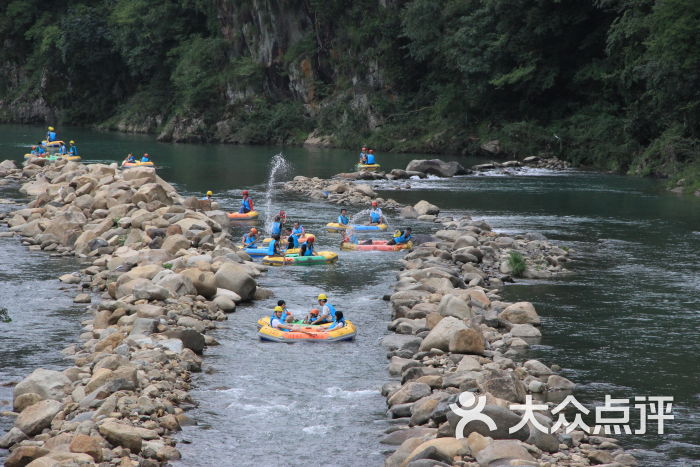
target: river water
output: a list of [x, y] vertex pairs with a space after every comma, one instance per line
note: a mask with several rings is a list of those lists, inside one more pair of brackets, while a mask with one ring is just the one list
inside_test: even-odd
[[[695, 465], [700, 458], [700, 415], [700, 199], [668, 194], [653, 180], [578, 171], [527, 170], [506, 176], [497, 174], [408, 181], [378, 183], [381, 195], [403, 202], [430, 201], [449, 213], [465, 213], [486, 221], [502, 233], [538, 232], [575, 250], [571, 276], [545, 281], [520, 281], [504, 290], [507, 300], [532, 300], [543, 319], [543, 340], [524, 356], [563, 366], [563, 374], [580, 384], [574, 395], [588, 407], [602, 404], [604, 397], [674, 396], [674, 420], [666, 422], [666, 433], [619, 437], [645, 466]], [[200, 405], [192, 413], [200, 425], [186, 428], [181, 435], [182, 465], [376, 465], [382, 462], [384, 448], [377, 441], [389, 425], [378, 389], [387, 378], [385, 354], [378, 342], [385, 333], [390, 311], [380, 297], [390, 292], [401, 253], [343, 253], [336, 266], [272, 268], [260, 283], [276, 292], [273, 299], [241, 307], [212, 334], [222, 345], [207, 349], [203, 373], [197, 376], [193, 395]], [[287, 175], [326, 176], [353, 169], [355, 153], [325, 149], [163, 144], [148, 136], [116, 134], [69, 128], [66, 136], [77, 141], [85, 161], [116, 162], [128, 152], [151, 153], [161, 175], [184, 193], [199, 194], [209, 189], [228, 210], [237, 207], [241, 189], [250, 189], [259, 207], [263, 202], [270, 159], [281, 151], [292, 166]], [[14, 321], [1, 325], [0, 384], [16, 380], [38, 366], [60, 366], [64, 361], [55, 350], [77, 340], [81, 313], [71, 306], [69, 295], [52, 279], [78, 265], [24, 250], [14, 239], [1, 239], [3, 278], [0, 294]], [[360, 328], [356, 342], [329, 345], [260, 343], [256, 337], [255, 321], [283, 297], [293, 311], [306, 312], [321, 291]], [[321, 226], [338, 215], [335, 207], [274, 191], [270, 203], [274, 210], [285, 209], [291, 220], [300, 220], [309, 232], [320, 233]], [[13, 158], [18, 161], [42, 127], [0, 125], [0, 159]], [[380, 155], [383, 167], [403, 167], [417, 155]], [[338, 251], [339, 237], [322, 233], [318, 240], [320, 248]], [[442, 157], [457, 160], [466, 166], [484, 161], [476, 159]], [[413, 229], [425, 233], [433, 226], [416, 222]], [[9, 389], [0, 386], [0, 399], [10, 399]], [[234, 234], [240, 235], [247, 226], [234, 226]]]

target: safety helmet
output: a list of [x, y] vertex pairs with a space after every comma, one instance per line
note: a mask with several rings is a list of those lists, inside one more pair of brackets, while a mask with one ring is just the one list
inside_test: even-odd
[[36, 149], [36, 146], [33, 146], [30, 148], [35, 149]]
[[208, 196], [212, 196], [213, 194], [214, 193], [210, 190], [206, 192], [207, 197]]
[[72, 140], [68, 143], [71, 144], [75, 144], [75, 142], [76, 141]]
[[327, 298], [326, 294], [320, 293], [322, 294], [319, 294], [317, 299], [320, 300], [327, 300]]
[[144, 156], [145, 157], [149, 157], [149, 154], [148, 153], [144, 153], [143, 157]]
[[367, 150], [367, 147], [362, 147], [362, 150]]
[[48, 128], [49, 131], [54, 131], [54, 127], [50, 126]]
[[282, 312], [284, 311], [282, 307], [280, 306], [275, 306], [273, 311], [276, 312]]
[[317, 309], [311, 309], [310, 312], [310, 314], [314, 315], [318, 315], [320, 311]]
[[280, 210], [278, 215], [279, 215], [280, 218], [286, 218], [286, 212], [284, 210]]
[[373, 206], [377, 206], [378, 204], [378, 202], [376, 201], [372, 201], [371, 204]]
[[248, 195], [249, 193], [249, 191], [247, 190], [243, 190], [242, 193], [244, 195]]
[[394, 238], [400, 237], [402, 233], [401, 232], [400, 230], [396, 230], [393, 235]]
[[258, 232], [256, 228], [254, 227], [250, 229], [250, 232], [253, 234], [257, 234]]
[[315, 240], [315, 236], [313, 235], [308, 235], [306, 241], [310, 243], [313, 243]]
[[375, 153], [374, 152], [371, 148], [368, 152], [371, 154]]

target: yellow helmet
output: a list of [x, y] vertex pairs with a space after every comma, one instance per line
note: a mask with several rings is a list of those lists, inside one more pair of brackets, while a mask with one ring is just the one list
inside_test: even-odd
[[71, 144], [75, 144], [75, 142], [76, 141], [72, 140], [68, 143]]
[[48, 128], [49, 131], [54, 131], [54, 127], [50, 126]]
[[213, 194], [214, 193], [210, 190], [206, 192], [207, 197], [208, 196], [212, 196]]
[[320, 294], [319, 294], [317, 299], [320, 300], [327, 300], [327, 298], [326, 294], [322, 294], [324, 293]]
[[275, 306], [274, 308], [274, 312], [282, 312], [284, 311], [282, 307], [280, 306]]
[[396, 230], [393, 235], [394, 238], [397, 238], [401, 236], [401, 232], [400, 230]]

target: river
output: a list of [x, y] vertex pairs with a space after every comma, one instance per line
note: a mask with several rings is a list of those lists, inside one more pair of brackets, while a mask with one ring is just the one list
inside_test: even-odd
[[[640, 466], [686, 466], [700, 459], [700, 357], [700, 199], [667, 194], [659, 181], [581, 171], [526, 170], [511, 176], [493, 175], [378, 183], [380, 194], [406, 203], [426, 199], [449, 213], [466, 213], [489, 222], [498, 232], [538, 232], [575, 250], [571, 276], [545, 281], [519, 281], [503, 291], [507, 300], [532, 300], [543, 319], [543, 340], [526, 355], [563, 367], [563, 374], [580, 384], [574, 395], [588, 406], [601, 404], [606, 393], [617, 397], [674, 396], [674, 420], [666, 423], [666, 434], [621, 436], [624, 445], [640, 459]], [[321, 267], [272, 269], [260, 282], [275, 292], [275, 298], [240, 308], [212, 334], [222, 345], [209, 348], [193, 394], [200, 406], [191, 413], [200, 425], [186, 428], [181, 435], [182, 465], [380, 465], [384, 448], [377, 441], [387, 427], [384, 400], [377, 391], [387, 378], [385, 354], [378, 342], [385, 333], [390, 311], [380, 297], [390, 292], [400, 254], [344, 253], [338, 264]], [[344, 150], [157, 143], [153, 137], [68, 128], [66, 134], [77, 141], [86, 162], [120, 160], [126, 152], [151, 153], [163, 178], [174, 183], [182, 193], [199, 194], [210, 189], [225, 208], [233, 209], [243, 188], [251, 189], [258, 205], [262, 205], [272, 155], [282, 152], [293, 168], [284, 176], [305, 175], [324, 177], [353, 168], [355, 154]], [[1, 324], [0, 384], [15, 381], [35, 367], [65, 364], [57, 350], [78, 339], [80, 315], [53, 277], [77, 267], [76, 263], [26, 251], [13, 239], [0, 239], [5, 250], [0, 265], [14, 281], [2, 280], [0, 296], [14, 321]], [[333, 346], [268, 344], [256, 340], [255, 321], [283, 297], [293, 311], [305, 312], [322, 291], [360, 327], [357, 341]], [[318, 201], [309, 201], [275, 190], [271, 202], [274, 209], [285, 209], [290, 219], [301, 221], [310, 232], [319, 233], [321, 225], [337, 216], [337, 208]], [[26, 147], [43, 132], [39, 126], [0, 125], [0, 159], [12, 158], [19, 162]], [[418, 155], [378, 155], [383, 167], [402, 167]], [[321, 249], [337, 249], [338, 237], [324, 234], [319, 237]], [[441, 157], [467, 166], [484, 161], [480, 159]], [[5, 342], [23, 342], [30, 335], [34, 343], [9, 347]], [[418, 232], [427, 232], [432, 226], [416, 222]], [[2, 399], [10, 398], [9, 389], [2, 387]], [[236, 235], [242, 234], [242, 226], [233, 228]]]

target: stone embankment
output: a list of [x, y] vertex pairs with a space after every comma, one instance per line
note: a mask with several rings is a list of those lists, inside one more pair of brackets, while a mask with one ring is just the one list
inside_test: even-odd
[[[545, 278], [567, 273], [570, 251], [552, 244], [541, 234], [509, 236], [496, 233], [484, 222], [465, 217], [455, 218], [440, 216], [438, 207], [422, 200], [413, 207], [378, 198], [370, 186], [349, 180], [368, 177], [341, 174], [332, 180], [298, 178], [286, 185], [288, 189], [299, 192], [313, 190], [321, 194], [317, 196], [338, 204], [366, 204], [375, 198], [400, 211], [400, 216], [434, 223], [440, 226], [431, 236], [420, 236], [419, 244], [403, 258], [394, 293], [386, 298], [390, 303], [392, 319], [387, 328], [393, 332], [382, 340], [388, 352], [390, 376], [397, 378], [383, 385], [382, 394], [387, 398], [388, 416], [396, 422], [382, 442], [396, 449], [386, 460], [387, 467], [456, 465], [473, 467], [538, 466], [576, 466], [603, 465], [619, 467], [636, 465], [636, 459], [622, 449], [616, 439], [588, 434], [581, 430], [565, 431], [566, 427], [551, 430], [558, 418], [551, 410], [574, 389], [575, 383], [558, 374], [559, 367], [523, 357], [523, 353], [541, 337], [541, 318], [530, 302], [505, 302], [499, 294], [504, 283], [512, 280], [515, 254], [521, 259], [525, 268], [521, 273], [525, 278]], [[464, 391], [485, 397], [486, 405], [482, 412], [492, 418], [497, 427], [492, 432], [481, 422], [466, 423], [461, 440], [455, 436], [460, 417], [450, 409], [453, 403], [460, 407], [459, 396]], [[537, 429], [531, 421], [511, 435], [508, 429], [520, 423], [522, 411], [509, 409], [511, 405], [525, 403], [527, 395], [547, 409], [536, 412], [536, 419], [545, 430]]]
[[471, 170], [475, 172], [479, 172], [495, 170], [517, 173], [517, 169], [526, 167], [533, 168], [537, 168], [553, 170], [562, 170], [571, 168], [571, 164], [566, 161], [561, 160], [555, 157], [547, 158], [541, 158], [537, 156], [530, 156], [525, 158], [521, 161], [513, 160], [500, 163], [498, 162], [493, 162], [472, 166]]
[[205, 333], [243, 301], [270, 296], [270, 291], [258, 287], [256, 279], [266, 268], [254, 263], [232, 243], [227, 227], [228, 219], [223, 211], [198, 212], [185, 206], [198, 204], [180, 197], [174, 188], [157, 176], [153, 168], [134, 168], [121, 171], [114, 165], [54, 162], [34, 158], [18, 170], [9, 160], [0, 164], [0, 171], [6, 181], [23, 182], [21, 190], [33, 199], [26, 208], [2, 214], [5, 223], [31, 250], [42, 250], [52, 255], [76, 256], [84, 267], [78, 272], [59, 277], [62, 282], [77, 286], [76, 303], [100, 301], [89, 306], [90, 315], [82, 324], [81, 342], [64, 350], [74, 361], [74, 366], [61, 371], [37, 369], [13, 388], [14, 427], [0, 438], [0, 448], [10, 448], [7, 466], [100, 465], [139, 466], [160, 465], [180, 457], [173, 435], [181, 426], [192, 422], [183, 411], [194, 404], [189, 394], [191, 373], [200, 371], [204, 347], [218, 343]]

